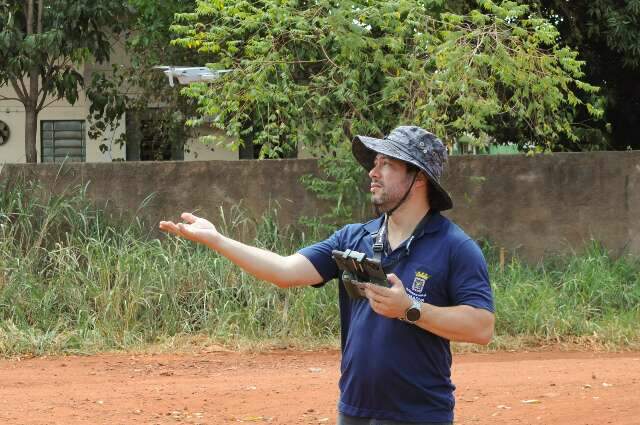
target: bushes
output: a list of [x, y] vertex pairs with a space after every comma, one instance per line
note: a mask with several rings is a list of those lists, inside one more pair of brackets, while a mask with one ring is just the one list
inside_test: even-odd
[[[36, 197], [37, 188], [29, 183], [10, 191], [4, 191], [0, 203], [0, 277], [0, 353], [7, 355], [27, 352], [40, 353], [63, 350], [100, 350], [129, 347], [156, 342], [182, 334], [204, 334], [227, 343], [233, 343], [246, 339], [309, 339], [332, 342], [339, 329], [335, 284], [330, 289], [281, 291], [242, 272], [228, 261], [203, 247], [175, 238], [158, 239], [140, 222], [115, 221], [90, 205], [80, 187], [72, 194], [54, 195], [43, 201]], [[274, 218], [267, 215], [259, 222], [251, 224], [238, 213], [230, 224], [223, 218], [219, 225], [223, 232], [232, 236], [252, 224], [255, 228], [256, 244], [283, 252], [292, 252], [304, 237], [274, 226]]]
[[640, 343], [640, 331], [636, 324], [640, 322], [640, 260], [626, 255], [614, 260], [598, 242], [592, 242], [582, 254], [550, 259], [544, 264], [534, 267], [525, 265], [515, 258], [501, 273], [495, 265], [491, 268], [497, 307], [497, 334], [510, 337], [526, 336], [543, 343], [587, 340], [591, 342], [619, 347], [636, 346]]
[[[338, 344], [339, 320], [336, 283], [332, 282], [321, 289], [307, 288], [284, 290], [256, 280], [205, 247], [172, 237], [158, 238], [153, 225], [146, 226], [138, 221], [114, 220], [92, 206], [86, 199], [82, 187], [61, 195], [37, 196], [38, 187], [25, 183], [0, 192], [0, 355], [57, 352], [86, 352], [115, 349], [130, 349], [197, 334], [227, 345], [275, 343], [305, 346]], [[497, 347], [525, 338], [538, 344], [585, 339], [618, 348], [637, 346], [640, 341], [640, 262], [628, 256], [614, 259], [599, 245], [594, 243], [583, 254], [553, 259], [540, 266], [529, 266], [514, 258], [501, 272], [490, 248], [486, 248], [497, 305]], [[305, 234], [277, 225], [275, 209], [256, 222], [251, 222], [237, 209], [228, 220], [222, 213], [217, 223], [220, 231], [232, 237], [246, 232], [248, 226], [256, 236], [253, 244], [285, 254], [320, 238], [317, 228]]]

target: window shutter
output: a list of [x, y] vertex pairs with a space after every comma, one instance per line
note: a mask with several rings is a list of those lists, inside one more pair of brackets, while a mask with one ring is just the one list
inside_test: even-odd
[[85, 122], [81, 120], [74, 121], [41, 121], [41, 160], [43, 163], [48, 162], [53, 162], [60, 163], [65, 161], [84, 162], [86, 158], [85, 145]]

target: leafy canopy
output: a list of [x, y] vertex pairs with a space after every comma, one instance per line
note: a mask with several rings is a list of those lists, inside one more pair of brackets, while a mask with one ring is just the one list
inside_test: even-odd
[[[100, 62], [107, 61], [111, 52], [112, 35], [123, 30], [124, 21], [118, 18], [127, 10], [125, 1], [111, 0], [97, 2], [61, 0], [47, 1], [28, 1], [0, 0], [0, 86], [12, 84], [20, 101], [26, 101], [29, 95], [37, 95], [37, 109], [41, 110], [45, 105], [46, 97], [51, 96], [57, 99], [65, 99], [73, 104], [78, 98], [78, 92], [84, 81], [77, 66], [90, 60]], [[34, 70], [40, 78], [40, 87], [36, 93], [30, 93], [28, 86], [24, 79]], [[28, 12], [30, 3], [32, 11]], [[30, 23], [28, 17], [33, 16]]]
[[[573, 117], [580, 106], [596, 119], [603, 114], [596, 97], [597, 88], [580, 80], [584, 63], [578, 59], [575, 51], [558, 45], [558, 31], [549, 21], [531, 14], [527, 6], [508, 1], [498, 4], [488, 0], [479, 2], [479, 8], [464, 15], [443, 12], [443, 1], [402, 0], [398, 1], [245, 1], [199, 0], [195, 12], [178, 14], [172, 28], [179, 37], [174, 43], [211, 57], [211, 68], [235, 70], [211, 84], [193, 84], [183, 92], [197, 101], [202, 116], [213, 117], [214, 126], [227, 132], [233, 139], [231, 148], [247, 142], [262, 146], [261, 157], [277, 157], [303, 145], [321, 155], [336, 151], [336, 147], [358, 133], [381, 136], [400, 123], [413, 123], [428, 128], [450, 145], [460, 139], [508, 141], [550, 149], [561, 136], [576, 139]], [[583, 102], [586, 93], [595, 103]]]
[[0, 96], [0, 100], [12, 100], [22, 102], [25, 110], [25, 151], [27, 163], [37, 163], [36, 139], [37, 135], [37, 118], [40, 111], [57, 100], [65, 99], [73, 105], [77, 100], [85, 79], [79, 66], [89, 61], [104, 62], [110, 57], [112, 35], [123, 30], [127, 8], [125, 0], [108, 0], [97, 2], [85, 1], [55, 0], [51, 1], [37, 0], [18, 1], [14, 0], [0, 0], [0, 87], [10, 85], [15, 93], [15, 97]]
[[[640, 66], [640, 0], [597, 0], [585, 2], [560, 0], [538, 0], [531, 2], [531, 7], [558, 25], [561, 42], [579, 51], [582, 58], [587, 61], [585, 80], [603, 88], [600, 94], [605, 100], [605, 121], [591, 125], [599, 128], [599, 132], [591, 131], [583, 132], [583, 143], [614, 149], [640, 149], [640, 140], [636, 137], [640, 129], [640, 87], [637, 83]], [[578, 117], [579, 120], [589, 122], [589, 117]]]
[[154, 67], [158, 65], [199, 65], [203, 59], [197, 52], [170, 45], [170, 41], [176, 36], [168, 30], [175, 14], [194, 9], [196, 0], [169, 0], [161, 2], [146, 0], [129, 0], [128, 30], [123, 42], [129, 62], [114, 64], [111, 70], [104, 72], [95, 72], [91, 81], [87, 88], [87, 95], [91, 102], [89, 113], [89, 135], [100, 142], [99, 148], [104, 152], [118, 145], [135, 142], [135, 135], [123, 133], [115, 140], [114, 136], [115, 132], [126, 112], [144, 117], [162, 143], [171, 145], [175, 150], [184, 149], [185, 140], [191, 135], [184, 123], [190, 115], [194, 115], [194, 100], [181, 96], [176, 87], [170, 87], [164, 74]]

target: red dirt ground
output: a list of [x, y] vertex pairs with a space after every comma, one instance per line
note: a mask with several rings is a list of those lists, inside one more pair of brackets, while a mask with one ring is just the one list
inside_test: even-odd
[[[53, 357], [0, 361], [0, 424], [162, 424], [173, 423], [204, 424], [261, 423], [284, 424], [335, 424], [339, 355], [337, 351], [295, 352], [286, 350], [266, 353], [213, 352], [194, 354], [149, 355], [115, 354], [87, 356]], [[535, 353], [460, 354], [454, 356], [453, 380], [457, 385], [456, 424], [530, 424], [561, 425], [640, 424], [640, 352], [621, 353], [541, 352]]]

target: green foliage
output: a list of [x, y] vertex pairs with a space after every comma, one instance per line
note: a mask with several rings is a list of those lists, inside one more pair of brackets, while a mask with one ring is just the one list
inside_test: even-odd
[[[588, 128], [581, 131], [582, 145], [604, 148], [625, 149], [629, 148], [640, 149], [640, 141], [636, 136], [640, 130], [640, 122], [637, 118], [640, 114], [640, 88], [636, 82], [640, 65], [640, 0], [600, 0], [585, 2], [570, 2], [562, 0], [539, 0], [534, 2], [528, 2], [533, 8], [556, 24], [560, 33], [559, 42], [579, 51], [582, 59], [587, 61], [584, 80], [602, 87], [601, 97], [606, 100], [603, 105], [606, 112], [604, 122], [593, 122], [585, 115], [578, 115], [578, 121], [596, 128], [598, 132]], [[582, 146], [575, 144], [566, 144], [569, 149], [579, 150]]]
[[[502, 2], [499, 6], [491, 1], [481, 1], [484, 12], [476, 9], [467, 15], [443, 14], [443, 23], [438, 29], [441, 35], [438, 43], [427, 43], [429, 56], [435, 64], [435, 69], [424, 89], [417, 93], [412, 104], [419, 122], [423, 122], [446, 140], [455, 140], [463, 136], [473, 139], [484, 139], [488, 133], [501, 143], [516, 142], [521, 146], [532, 145], [552, 150], [560, 138], [565, 137], [577, 142], [573, 118], [582, 102], [577, 95], [581, 93], [592, 94], [597, 92], [597, 88], [579, 80], [583, 75], [582, 68], [585, 62], [577, 60], [577, 52], [557, 45], [558, 31], [549, 21], [531, 15], [527, 7], [513, 2]], [[601, 118], [603, 111], [594, 104], [586, 103], [583, 107], [595, 118]]]
[[[113, 218], [92, 206], [85, 197], [83, 187], [58, 195], [47, 195], [36, 184], [23, 182], [0, 191], [0, 355], [65, 351], [87, 351], [132, 348], [185, 334], [201, 334], [226, 344], [267, 339], [286, 342], [304, 339], [334, 343], [339, 329], [335, 285], [319, 290], [301, 290], [281, 291], [240, 271], [225, 259], [187, 241], [173, 238], [158, 239], [140, 222]], [[233, 210], [227, 219], [223, 214], [217, 223], [222, 232], [236, 237], [249, 231], [257, 236], [251, 243], [273, 250], [292, 251], [306, 241], [302, 235], [276, 226], [275, 216], [266, 215], [256, 223], [247, 220], [240, 210]]]
[[514, 257], [501, 273], [495, 261], [491, 271], [497, 308], [497, 333], [504, 337], [526, 336], [540, 342], [549, 343], [584, 339], [591, 342], [616, 346], [637, 345], [640, 334], [634, 324], [640, 320], [640, 260], [629, 255], [614, 259], [599, 243], [593, 242], [580, 254], [548, 259], [545, 263], [535, 267], [528, 266]]
[[[582, 102], [577, 94], [597, 92], [596, 88], [581, 81], [583, 62], [577, 60], [575, 51], [557, 45], [557, 29], [546, 20], [530, 16], [527, 7], [511, 2], [481, 1], [481, 8], [464, 15], [442, 12], [442, 2], [401, 1], [291, 2], [267, 1], [258, 4], [244, 1], [226, 3], [210, 0], [202, 0], [193, 13], [178, 14], [173, 29], [180, 37], [173, 43], [213, 57], [210, 67], [235, 70], [212, 84], [193, 84], [183, 92], [197, 101], [202, 115], [215, 117], [215, 125], [234, 139], [234, 144], [255, 143], [262, 146], [262, 157], [276, 156], [303, 145], [322, 157], [356, 134], [383, 135], [399, 123], [414, 123], [432, 130], [450, 144], [463, 135], [480, 138], [487, 134], [500, 135], [498, 142], [532, 143], [548, 150], [562, 135], [575, 139], [573, 115]], [[603, 113], [595, 103], [584, 103], [587, 112], [597, 119]]]
[[121, 119], [128, 108], [127, 96], [122, 93], [121, 89], [126, 80], [118, 65], [113, 65], [113, 71], [112, 76], [108, 77], [103, 73], [94, 73], [91, 81], [87, 88], [87, 96], [91, 103], [89, 107], [89, 118], [90, 126], [88, 132], [89, 139], [100, 141], [99, 150], [103, 153], [113, 149], [114, 143], [121, 147], [126, 141], [126, 132], [121, 134], [120, 138], [115, 139], [116, 130], [119, 124]]
[[[598, 88], [581, 81], [583, 64], [573, 50], [557, 45], [558, 31], [548, 21], [532, 16], [526, 7], [512, 2], [481, 1], [481, 7], [463, 15], [444, 11], [442, 2], [401, 1], [291, 2], [267, 1], [259, 3], [240, 1], [229, 3], [201, 0], [194, 12], [178, 14], [172, 28], [179, 36], [173, 43], [208, 56], [211, 68], [234, 70], [210, 84], [193, 84], [182, 91], [197, 102], [201, 116], [213, 117], [213, 126], [227, 133], [230, 148], [253, 143], [261, 147], [260, 157], [283, 157], [303, 146], [321, 159], [326, 174], [324, 180], [305, 180], [312, 190], [334, 203], [334, 211], [321, 221], [339, 223], [366, 204], [361, 196], [355, 196], [353, 182], [360, 181], [363, 172], [354, 164], [342, 170], [354, 134], [382, 136], [399, 124], [415, 123], [431, 130], [451, 146], [459, 141], [478, 145], [490, 140], [502, 145], [510, 142], [540, 150], [551, 150], [562, 137], [578, 141], [574, 116], [581, 107], [596, 121], [603, 114], [595, 96]], [[593, 96], [594, 102], [581, 100]]]
[[312, 175], [303, 176], [301, 180], [304, 185], [320, 199], [327, 201], [330, 207], [329, 212], [322, 215], [317, 215], [310, 217], [301, 217], [301, 223], [315, 229], [320, 229], [326, 235], [347, 224], [368, 217], [373, 210], [369, 198], [369, 190], [363, 190], [369, 182], [365, 181], [367, 176], [362, 167], [353, 157], [349, 145], [343, 144], [336, 147], [332, 154], [319, 159], [319, 166], [324, 175], [320, 176]]
[[[330, 282], [323, 289], [303, 288], [282, 290], [255, 279], [204, 247], [173, 237], [157, 239], [143, 223], [113, 218], [91, 205], [80, 187], [58, 195], [45, 194], [36, 184], [23, 182], [0, 190], [0, 355], [42, 354], [56, 352], [90, 352], [102, 350], [138, 348], [184, 336], [204, 335], [216, 342], [228, 345], [265, 341], [282, 344], [297, 343], [303, 346], [336, 345], [340, 334], [336, 282]], [[491, 247], [485, 247], [496, 301], [497, 333], [495, 346], [512, 346], [524, 338], [534, 344], [581, 341], [619, 348], [640, 346], [640, 335], [637, 324], [640, 319], [640, 261], [626, 255], [615, 259], [599, 245], [594, 243], [584, 253], [552, 259], [538, 266], [530, 266], [513, 257], [501, 271], [498, 257]], [[236, 209], [214, 221], [222, 233], [235, 237], [246, 235], [248, 230], [256, 237], [248, 243], [286, 254], [317, 240], [326, 232], [319, 226], [306, 235], [277, 225], [277, 208], [273, 208], [262, 219], [255, 222], [246, 219], [242, 209]]]
[[181, 66], [179, 65], [200, 66], [206, 59], [185, 49], [168, 45], [174, 35], [168, 30], [174, 14], [192, 9], [195, 5], [195, 0], [177, 0], [158, 2], [142, 0], [129, 0], [129, 26], [124, 45], [129, 62], [125, 64], [115, 64], [109, 72], [94, 72], [92, 81], [87, 89], [87, 96], [91, 102], [89, 113], [90, 128], [89, 135], [100, 142], [100, 148], [103, 152], [110, 149], [115, 145], [121, 146], [139, 135], [123, 133], [118, 140], [113, 139], [114, 131], [120, 124], [126, 111], [133, 116], [143, 117], [149, 127], [156, 130], [154, 136], [164, 143], [172, 146], [174, 150], [188, 149], [184, 142], [195, 132], [192, 128], [185, 126], [185, 122], [196, 113], [193, 100], [180, 96], [179, 89], [168, 85], [166, 76], [153, 66], [162, 65]]
[[27, 128], [27, 162], [36, 162], [35, 151], [36, 136], [35, 117], [52, 100], [65, 99], [73, 104], [77, 101], [84, 80], [79, 67], [88, 61], [102, 62], [108, 60], [111, 50], [111, 37], [122, 30], [124, 22], [121, 18], [126, 9], [126, 3], [121, 0], [112, 0], [96, 2], [84, 1], [57, 0], [46, 4], [42, 1], [25, 1], [4, 0], [0, 4], [0, 86], [10, 85], [16, 93], [16, 99], [25, 106], [25, 111], [34, 118], [33, 124]]

